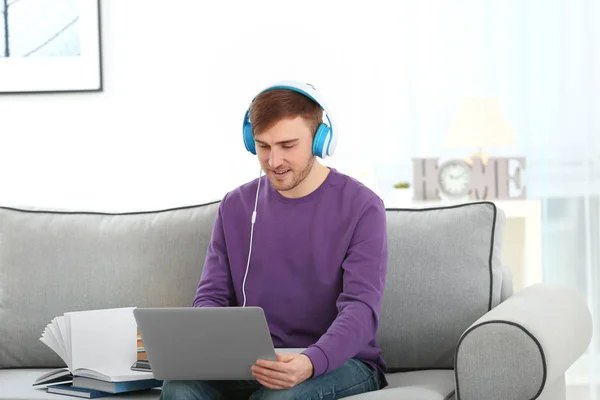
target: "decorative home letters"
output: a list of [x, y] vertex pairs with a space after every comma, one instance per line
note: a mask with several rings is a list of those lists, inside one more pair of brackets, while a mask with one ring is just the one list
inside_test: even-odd
[[[494, 158], [490, 157], [485, 165], [480, 158], [472, 158], [471, 163], [469, 181], [469, 196], [471, 200], [488, 200], [521, 199], [526, 199], [526, 187], [522, 185], [522, 172], [526, 166], [525, 157], [502, 157]], [[427, 200], [440, 200], [439, 167], [439, 158], [421, 158], [413, 159], [414, 191], [414, 200], [420, 201]], [[515, 188], [520, 190], [518, 195], [510, 196], [510, 181], [513, 181]], [[518, 163], [512, 176], [509, 169], [511, 161]]]
[[438, 158], [425, 158], [423, 159], [413, 159], [414, 186], [414, 200], [440, 200], [439, 193], [438, 168]]

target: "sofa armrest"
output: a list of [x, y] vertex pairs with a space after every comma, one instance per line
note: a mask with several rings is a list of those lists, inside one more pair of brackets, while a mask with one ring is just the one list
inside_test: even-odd
[[589, 309], [577, 293], [567, 289], [544, 284], [535, 284], [515, 294], [477, 320], [461, 337], [458, 343], [455, 356], [455, 370], [457, 398], [461, 400], [474, 399], [534, 399], [544, 393], [547, 386], [562, 376], [571, 365], [583, 354], [590, 342], [592, 333], [592, 321]]

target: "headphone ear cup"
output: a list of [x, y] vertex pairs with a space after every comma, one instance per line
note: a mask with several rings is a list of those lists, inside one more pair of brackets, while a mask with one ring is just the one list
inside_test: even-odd
[[243, 138], [245, 146], [246, 149], [251, 153], [255, 155], [256, 155], [255, 142], [253, 136], [252, 125], [249, 123], [245, 123], [243, 129]]
[[324, 158], [327, 156], [326, 147], [329, 141], [330, 133], [330, 129], [327, 125], [322, 123], [319, 126], [316, 132], [315, 136], [313, 140], [313, 147], [312, 149], [313, 155], [319, 156], [320, 158]]

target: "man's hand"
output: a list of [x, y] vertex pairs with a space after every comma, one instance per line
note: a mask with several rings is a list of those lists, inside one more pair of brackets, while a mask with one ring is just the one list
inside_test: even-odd
[[312, 376], [314, 369], [311, 361], [309, 357], [303, 354], [287, 353], [276, 353], [278, 361], [262, 360], [258, 360], [256, 364], [252, 366], [252, 373], [260, 383], [264, 386], [275, 390], [291, 388], [304, 381]]

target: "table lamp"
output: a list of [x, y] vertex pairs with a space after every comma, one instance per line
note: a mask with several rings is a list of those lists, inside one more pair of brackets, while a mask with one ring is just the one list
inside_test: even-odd
[[445, 141], [444, 146], [448, 148], [468, 147], [477, 148], [479, 151], [471, 156], [472, 157], [466, 161], [470, 164], [473, 157], [480, 158], [484, 166], [490, 156], [482, 151], [485, 148], [503, 146], [515, 143], [515, 137], [508, 124], [505, 118], [498, 100], [494, 98], [471, 98], [465, 100], [458, 109], [455, 115], [450, 132]]

